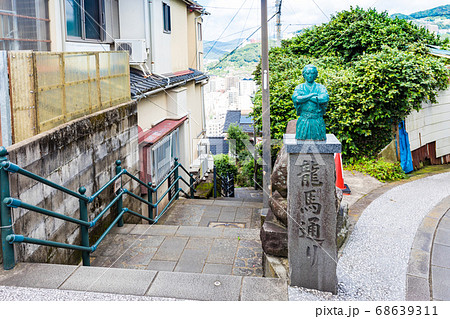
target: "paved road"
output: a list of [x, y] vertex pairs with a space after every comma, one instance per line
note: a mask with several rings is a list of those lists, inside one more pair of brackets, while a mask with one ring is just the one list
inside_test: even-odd
[[349, 239], [337, 266], [337, 270], [339, 285], [339, 292], [337, 296], [307, 290], [299, 288], [290, 288], [290, 300], [405, 300], [406, 276], [410, 252], [416, 232], [420, 225], [422, 220], [441, 200], [450, 195], [450, 173], [443, 173], [404, 184], [391, 189], [372, 202], [364, 211], [357, 223]]

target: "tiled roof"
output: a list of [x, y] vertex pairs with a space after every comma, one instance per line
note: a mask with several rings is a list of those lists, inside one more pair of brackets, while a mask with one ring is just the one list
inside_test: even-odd
[[224, 140], [224, 137], [208, 137], [210, 147], [210, 151], [213, 155], [222, 154], [228, 154], [229, 150], [229, 148], [228, 141]]
[[232, 124], [239, 125], [245, 133], [252, 133], [254, 132], [253, 125], [253, 121], [251, 117], [243, 115], [241, 117], [241, 111], [239, 110], [228, 110], [226, 115], [225, 120], [223, 131], [225, 133], [227, 132], [230, 125]]
[[132, 98], [136, 98], [143, 94], [159, 89], [167, 88], [165, 87], [168, 86], [173, 87], [171, 86], [181, 85], [185, 83], [193, 80], [197, 83], [210, 78], [202, 72], [194, 69], [187, 70], [169, 74], [165, 74], [164, 76], [155, 75], [153, 74], [147, 77], [145, 77], [141, 71], [131, 68], [130, 71], [130, 89]]

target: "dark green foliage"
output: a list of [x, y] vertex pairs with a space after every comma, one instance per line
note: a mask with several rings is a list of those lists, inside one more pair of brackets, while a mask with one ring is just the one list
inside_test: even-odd
[[283, 42], [283, 47], [288, 48], [294, 55], [305, 55], [317, 57], [328, 55], [334, 55], [343, 57], [347, 61], [354, 60], [364, 53], [370, 53], [377, 52], [384, 44], [388, 44], [393, 48], [397, 48], [401, 50], [405, 50], [409, 44], [424, 41], [428, 44], [439, 44], [439, 38], [423, 28], [419, 28], [406, 20], [398, 19], [391, 19], [386, 12], [380, 13], [373, 9], [366, 10], [356, 7], [349, 10], [340, 12], [335, 16], [334, 15], [329, 23], [314, 27], [308, 30], [298, 37]]
[[237, 158], [238, 161], [241, 162], [245, 161], [247, 158], [251, 157], [251, 155], [247, 148], [245, 144], [249, 145], [250, 141], [248, 136], [239, 126], [235, 124], [231, 124], [227, 131], [227, 135], [228, 135], [227, 139], [229, 142], [231, 155]]
[[228, 174], [228, 173], [232, 174], [236, 174], [237, 172], [237, 167], [235, 162], [230, 159], [228, 155], [223, 154], [219, 154], [214, 156], [214, 164], [216, 167], [216, 171], [219, 176], [223, 176]]
[[[408, 23], [389, 19], [385, 13], [380, 14], [373, 10], [365, 11], [359, 8], [346, 12], [341, 12], [329, 22], [290, 41], [284, 42], [284, 47], [271, 49], [269, 58], [270, 71], [271, 137], [277, 139], [282, 139], [289, 120], [297, 118], [291, 97], [296, 86], [304, 81], [301, 72], [306, 63], [317, 65], [319, 72], [317, 82], [326, 86], [331, 99], [324, 117], [327, 127], [327, 133], [334, 133], [342, 143], [344, 158], [367, 156], [372, 156], [382, 149], [392, 138], [391, 127], [402, 120], [414, 109], [419, 110], [422, 102], [428, 100], [434, 102], [438, 90], [445, 89], [448, 85], [449, 72], [438, 58], [428, 55], [427, 50], [420, 42], [429, 39], [438, 41], [432, 35]], [[357, 16], [369, 18], [364, 23], [372, 23], [372, 27], [365, 30], [357, 30], [347, 35], [342, 43], [332, 34], [339, 34], [339, 30], [352, 29], [352, 22]], [[257, 130], [261, 130], [261, 91], [256, 94], [253, 115], [256, 121]], [[405, 33], [402, 39], [382, 40], [381, 35], [388, 37], [390, 33], [398, 29]], [[328, 39], [331, 43], [329, 51], [325, 52], [325, 44], [319, 44]], [[324, 52], [329, 55], [320, 57], [312, 48]], [[255, 76], [260, 85], [260, 72], [259, 67], [255, 72]], [[382, 46], [380, 42], [393, 44], [393, 47]], [[357, 23], [360, 29], [365, 28]]]
[[403, 171], [399, 162], [393, 163], [387, 162], [382, 158], [378, 159], [364, 157], [352, 163], [346, 164], [344, 168], [351, 171], [353, 170], [365, 173], [383, 182], [388, 181], [392, 181], [404, 179], [408, 176], [403, 172]]

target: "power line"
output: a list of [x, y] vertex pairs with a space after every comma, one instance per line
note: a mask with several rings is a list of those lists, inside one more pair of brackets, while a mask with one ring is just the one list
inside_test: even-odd
[[241, 8], [238, 9], [238, 10], [234, 15], [230, 21], [222, 32], [220, 36], [216, 39], [214, 43], [205, 55], [204, 58], [209, 54], [216, 44], [218, 40], [220, 40], [222, 36], [226, 30], [230, 25], [240, 11], [243, 6], [246, 2], [248, 0], [246, 0], [242, 3]]
[[321, 8], [316, 2], [317, 1], [313, 0], [312, 1], [322, 13], [330, 22], [330, 19]]
[[[252, 37], [255, 33], [261, 29], [261, 26], [259, 26], [253, 33], [248, 36], [245, 40], [240, 43], [230, 52], [224, 57], [214, 66], [210, 69], [214, 69], [220, 64], [229, 56], [235, 52], [243, 43]], [[277, 14], [276, 12], [275, 14], [270, 17], [267, 21], [268, 22], [274, 18]]]

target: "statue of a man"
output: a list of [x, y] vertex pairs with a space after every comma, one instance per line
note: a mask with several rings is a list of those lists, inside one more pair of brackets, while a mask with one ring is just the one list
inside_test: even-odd
[[299, 116], [296, 127], [296, 139], [305, 140], [326, 140], [326, 135], [325, 124], [323, 118], [329, 98], [326, 88], [322, 85], [314, 82], [318, 75], [318, 69], [313, 65], [306, 65], [302, 72], [305, 82], [297, 86], [292, 97], [297, 114]]

